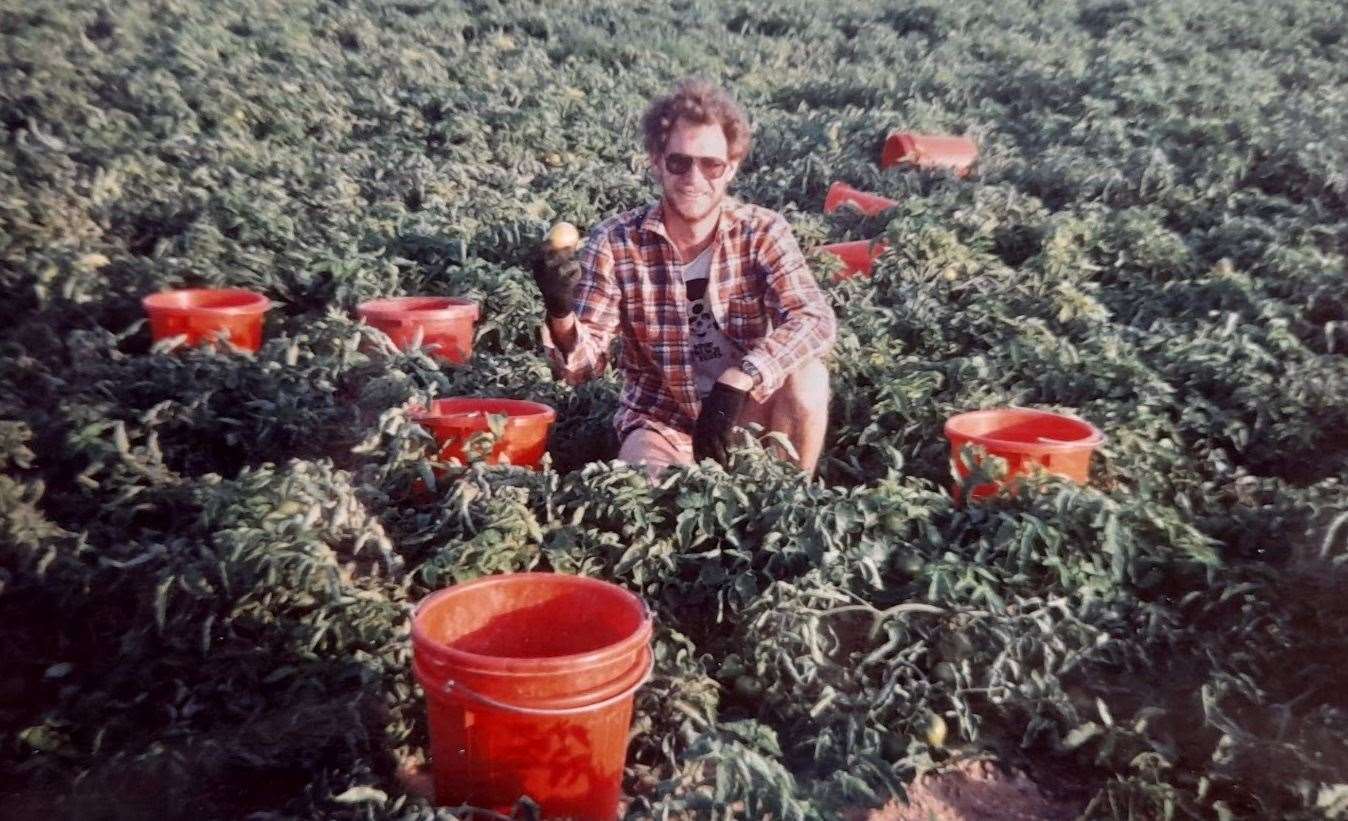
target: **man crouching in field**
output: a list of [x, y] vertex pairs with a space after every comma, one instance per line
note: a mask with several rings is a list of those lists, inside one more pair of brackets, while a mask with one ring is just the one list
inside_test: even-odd
[[836, 334], [835, 317], [808, 268], [786, 220], [777, 212], [729, 198], [725, 191], [751, 146], [751, 129], [744, 112], [725, 90], [704, 81], [684, 81], [648, 108], [642, 119], [646, 151], [663, 195], [659, 201], [607, 219], [590, 232], [576, 262], [569, 251], [540, 246], [531, 265], [547, 311], [544, 344], [555, 371], [570, 384], [578, 384], [604, 371], [612, 336], [620, 334], [624, 386], [615, 420], [622, 461], [644, 465], [653, 478], [669, 465], [685, 465], [708, 456], [724, 463], [732, 428], [753, 423], [785, 435], [793, 445], [803, 472], [814, 475], [827, 425], [830, 380], [822, 358], [831, 350]]

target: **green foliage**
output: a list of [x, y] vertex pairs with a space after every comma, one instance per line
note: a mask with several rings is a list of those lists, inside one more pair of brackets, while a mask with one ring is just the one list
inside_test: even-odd
[[[70, 1], [0, 6], [0, 282], [12, 308], [0, 339], [0, 794], [25, 817], [200, 817], [451, 818], [468, 810], [432, 807], [397, 776], [428, 749], [423, 699], [409, 672], [409, 608], [433, 589], [491, 573], [546, 569], [605, 578], [641, 594], [656, 612], [655, 677], [638, 694], [625, 786], [632, 816], [829, 818], [900, 795], [912, 778], [963, 751], [983, 750], [1090, 794], [1086, 818], [1339, 818], [1348, 806], [1341, 673], [1348, 661], [1348, 300], [1344, 286], [1348, 233], [1348, 20], [1342, 7], [1313, 0], [944, 4], [644, 3], [154, 1], [113, 6]], [[688, 72], [730, 83], [755, 119], [756, 141], [733, 190], [789, 218], [840, 318], [830, 423], [819, 479], [810, 483], [751, 443], [729, 465], [678, 469], [656, 483], [613, 460], [616, 373], [575, 389], [553, 380], [538, 351], [539, 301], [521, 264], [529, 244], [558, 218], [586, 227], [651, 198], [637, 122], [647, 98]], [[1045, 478], [975, 506], [953, 502], [942, 422], [957, 411], [1012, 404], [1076, 411], [1108, 433], [1087, 488]], [[546, 469], [444, 465], [407, 408], [440, 395], [528, 397], [558, 409]], [[187, 285], [250, 286], [279, 302], [257, 355], [152, 346], [138, 301], [147, 291]], [[468, 296], [483, 306], [472, 360], [446, 367], [349, 318], [361, 299], [411, 293]], [[895, 128], [974, 135], [982, 157], [973, 178], [876, 166], [884, 134]], [[884, 236], [874, 278], [832, 283], [820, 243]], [[901, 203], [881, 217], [820, 213], [826, 187], [838, 178]], [[934, 716], [950, 728], [941, 746], [927, 736]]]

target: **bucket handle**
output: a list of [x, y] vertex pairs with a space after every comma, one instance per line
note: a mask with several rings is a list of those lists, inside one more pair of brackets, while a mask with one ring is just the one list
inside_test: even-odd
[[1037, 442], [1058, 445], [1058, 444], [1065, 445], [1079, 444], [1079, 440], [1066, 440], [1043, 436], [1037, 437]]
[[645, 672], [636, 683], [615, 695], [596, 703], [567, 708], [541, 708], [527, 707], [505, 703], [489, 697], [450, 679], [445, 682], [441, 692], [447, 695], [456, 694], [480, 705], [504, 712], [526, 715], [545, 716], [564, 716], [604, 708], [631, 696], [634, 692], [649, 681], [652, 676], [654, 667], [654, 654], [647, 652], [648, 660]]
[[[1040, 443], [1054, 445], [1059, 445], [1072, 444], [1068, 441], [1044, 436], [1039, 436], [1036, 440]], [[1054, 454], [1050, 452], [1042, 455], [1041, 460], [1045, 468], [1051, 467]]]

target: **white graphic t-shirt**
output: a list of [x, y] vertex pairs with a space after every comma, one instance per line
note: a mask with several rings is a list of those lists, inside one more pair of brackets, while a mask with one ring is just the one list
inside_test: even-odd
[[683, 275], [688, 299], [689, 341], [694, 370], [695, 384], [699, 397], [706, 397], [723, 372], [738, 361], [740, 354], [733, 342], [726, 337], [713, 316], [707, 296], [707, 290], [713, 246], [709, 245], [698, 257], [684, 266]]

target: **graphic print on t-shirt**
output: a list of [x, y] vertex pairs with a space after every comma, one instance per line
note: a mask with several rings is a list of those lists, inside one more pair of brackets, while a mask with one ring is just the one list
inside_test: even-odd
[[688, 300], [689, 344], [692, 357], [696, 387], [700, 396], [706, 396], [720, 376], [735, 360], [735, 346], [724, 334], [713, 316], [707, 296], [707, 286], [710, 269], [711, 247], [685, 266], [683, 273]]

